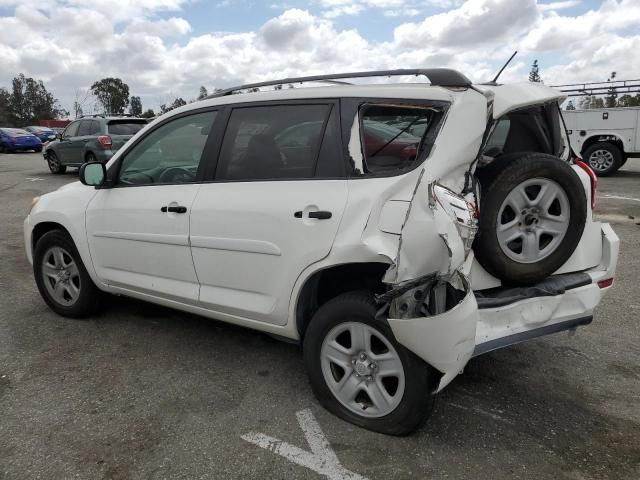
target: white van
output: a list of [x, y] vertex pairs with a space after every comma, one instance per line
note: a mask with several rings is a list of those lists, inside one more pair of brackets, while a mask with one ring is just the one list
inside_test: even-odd
[[563, 115], [571, 142], [576, 152], [580, 152], [582, 156], [598, 176], [607, 176], [616, 172], [630, 157], [640, 157], [640, 107], [625, 107], [582, 110], [572, 110], [564, 111]]

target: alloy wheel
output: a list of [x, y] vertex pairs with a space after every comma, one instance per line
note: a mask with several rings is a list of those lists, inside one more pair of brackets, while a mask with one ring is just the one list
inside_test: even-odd
[[592, 153], [589, 157], [588, 162], [591, 168], [598, 172], [604, 172], [609, 170], [613, 165], [615, 160], [613, 154], [608, 150], [603, 149], [599, 149], [592, 152]]
[[562, 187], [554, 181], [546, 178], [534, 178], [522, 182], [507, 195], [498, 213], [497, 237], [501, 249], [511, 259], [521, 263], [535, 263], [550, 255], [561, 243], [567, 232], [570, 221], [570, 212], [569, 201], [566, 193]]
[[337, 400], [348, 409], [359, 416], [374, 418], [385, 416], [397, 408], [403, 397], [405, 386], [405, 377], [403, 364], [396, 350], [383, 334], [371, 326], [358, 322], [344, 322], [330, 330], [323, 342], [321, 349], [321, 364], [323, 376], [330, 390]]
[[48, 292], [55, 301], [61, 305], [66, 306], [73, 305], [77, 300], [80, 294], [81, 284], [80, 273], [74, 260], [67, 250], [59, 246], [55, 246], [48, 249], [43, 256], [42, 265], [42, 272], [43, 282]]

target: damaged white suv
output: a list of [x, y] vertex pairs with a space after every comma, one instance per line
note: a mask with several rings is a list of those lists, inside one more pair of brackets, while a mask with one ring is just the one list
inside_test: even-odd
[[[588, 167], [573, 156], [558, 106], [563, 94], [538, 84], [506, 85], [473, 85], [463, 74], [446, 69], [367, 72], [288, 79], [241, 86], [167, 113], [139, 132], [106, 164], [83, 164], [79, 181], [36, 199], [24, 225], [26, 249], [41, 294], [48, 305], [61, 316], [80, 317], [94, 313], [104, 292], [125, 295], [251, 328], [301, 342], [312, 389], [323, 406], [352, 423], [386, 434], [408, 434], [428, 418], [435, 394], [448, 384], [473, 356], [534, 337], [588, 324], [605, 290], [612, 284], [620, 241], [610, 227], [591, 218], [597, 180]], [[351, 85], [337, 79], [424, 74], [431, 84]], [[330, 86], [282, 89], [282, 85], [330, 81]]]

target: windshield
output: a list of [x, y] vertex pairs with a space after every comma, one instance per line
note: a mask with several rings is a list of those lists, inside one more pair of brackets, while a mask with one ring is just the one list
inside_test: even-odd
[[134, 135], [146, 125], [146, 121], [113, 121], [108, 123], [108, 130], [109, 134], [116, 135]]

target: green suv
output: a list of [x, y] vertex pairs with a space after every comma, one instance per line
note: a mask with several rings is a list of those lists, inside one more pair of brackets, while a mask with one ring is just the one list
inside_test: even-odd
[[147, 124], [147, 119], [118, 116], [97, 116], [83, 117], [69, 124], [57, 140], [49, 143], [46, 147], [43, 154], [51, 172], [55, 174], [65, 173], [67, 167], [78, 167], [87, 162], [98, 162], [106, 163], [120, 147], [124, 145], [129, 139]]

